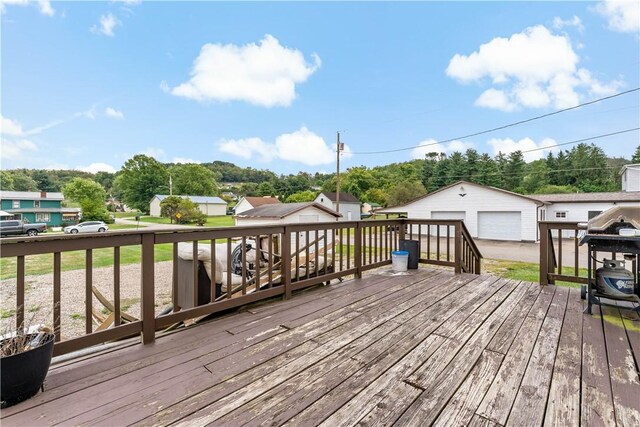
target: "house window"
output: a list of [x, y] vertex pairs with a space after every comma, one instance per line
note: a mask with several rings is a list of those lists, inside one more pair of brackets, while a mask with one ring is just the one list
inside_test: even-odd
[[50, 214], [48, 213], [37, 213], [36, 216], [36, 221], [39, 222], [49, 222], [50, 220]]
[[590, 220], [601, 213], [603, 212], [601, 211], [588, 211], [588, 219]]
[[18, 200], [13, 200], [13, 201], [12, 205], [13, 209], [19, 209], [20, 207], [20, 201]]
[[566, 216], [567, 212], [565, 211], [558, 211], [560, 212], [556, 212], [555, 215], [556, 218], [566, 218]]
[[35, 201], [34, 202], [34, 208], [39, 208], [40, 206], [40, 202], [41, 201], [37, 200]]

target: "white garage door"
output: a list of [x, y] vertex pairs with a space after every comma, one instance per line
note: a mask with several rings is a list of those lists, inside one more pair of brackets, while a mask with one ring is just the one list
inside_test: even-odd
[[521, 212], [478, 212], [478, 238], [501, 240], [521, 241]]

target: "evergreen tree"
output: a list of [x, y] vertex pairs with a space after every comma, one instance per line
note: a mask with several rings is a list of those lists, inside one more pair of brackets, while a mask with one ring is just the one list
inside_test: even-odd
[[636, 163], [640, 163], [640, 146], [639, 144], [636, 148], [635, 152], [632, 157], [631, 159], [631, 163], [638, 164]]
[[507, 164], [506, 162], [504, 173], [504, 188], [510, 191], [516, 191], [518, 188], [524, 175], [526, 165], [521, 151], [517, 150], [509, 154]]
[[480, 156], [478, 163], [478, 168], [474, 182], [483, 185], [498, 187], [501, 183], [501, 179], [499, 169], [497, 163], [487, 154], [485, 153]]

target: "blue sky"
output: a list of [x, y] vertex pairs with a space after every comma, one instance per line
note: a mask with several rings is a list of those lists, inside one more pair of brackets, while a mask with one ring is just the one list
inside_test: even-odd
[[[341, 162], [343, 169], [359, 165], [374, 166], [417, 158], [429, 151], [462, 151], [469, 147], [488, 154], [548, 147], [525, 155], [530, 161], [554, 149], [552, 145], [640, 126], [639, 91], [528, 124], [446, 144], [428, 145], [513, 122], [640, 86], [639, 2], [547, 2], [271, 3], [169, 2], [63, 2], [2, 0], [1, 59], [2, 169], [34, 168], [99, 170], [116, 171], [133, 154], [146, 153], [163, 162], [208, 162], [220, 160], [281, 173], [335, 171], [335, 132], [340, 130], [347, 147]], [[638, 131], [594, 141], [609, 155], [630, 157], [640, 140]], [[422, 145], [427, 147], [383, 154], [357, 154]]]

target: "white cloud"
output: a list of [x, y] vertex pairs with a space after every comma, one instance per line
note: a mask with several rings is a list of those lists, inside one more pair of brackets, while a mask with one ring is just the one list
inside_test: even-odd
[[640, 3], [636, 0], [606, 0], [599, 3], [596, 7], [597, 12], [607, 19], [609, 29], [618, 32], [636, 32], [640, 31]]
[[276, 38], [268, 34], [258, 44], [252, 43], [241, 46], [230, 44], [207, 44], [202, 47], [199, 55], [194, 62], [190, 80], [171, 89], [165, 84], [161, 83], [162, 90], [169, 90], [174, 95], [200, 101], [244, 101], [255, 105], [267, 107], [280, 106], [289, 106], [296, 97], [296, 84], [305, 82], [321, 65], [321, 60], [316, 54], [312, 54], [313, 64], [308, 64], [300, 51], [282, 46]]
[[112, 13], [108, 13], [108, 14], [100, 16], [99, 22], [99, 26], [93, 25], [90, 29], [91, 32], [95, 34], [102, 34], [111, 37], [115, 35], [113, 31], [116, 26], [121, 25], [121, 23]]
[[55, 11], [52, 7], [49, 0], [38, 0], [37, 3], [32, 1], [26, 0], [0, 0], [0, 13], [5, 13], [5, 5], [18, 6], [24, 6], [33, 5], [37, 4], [39, 9], [40, 13], [47, 16], [55, 16]]
[[[550, 152], [556, 152], [558, 149], [556, 141], [550, 138], [546, 138], [538, 143], [527, 137], [518, 141], [515, 141], [509, 138], [500, 139], [495, 137], [487, 142], [493, 149], [493, 154], [496, 155], [500, 152], [503, 154], [507, 155], [515, 151], [523, 151], [524, 161], [529, 162], [543, 158]], [[538, 151], [524, 152], [530, 150], [536, 150]], [[546, 149], [539, 149], [544, 147], [550, 147]]]
[[497, 109], [505, 111], [514, 111], [517, 107], [517, 105], [509, 100], [509, 98], [505, 92], [501, 90], [490, 88], [483, 92], [475, 101], [475, 105], [485, 107]]
[[574, 27], [580, 32], [584, 32], [584, 25], [579, 17], [574, 15], [571, 19], [564, 20], [559, 17], [554, 17], [553, 24], [553, 28], [559, 30], [568, 27]]
[[474, 147], [474, 143], [457, 140], [452, 141], [448, 143], [439, 143], [434, 139], [428, 139], [419, 143], [419, 146], [413, 149], [410, 154], [412, 159], [424, 159], [427, 154], [434, 152], [439, 153], [443, 152], [447, 153], [458, 152], [462, 153], [469, 149]]
[[115, 173], [116, 169], [112, 166], [105, 163], [93, 163], [87, 166], [78, 166], [74, 169], [78, 170], [95, 174], [95, 173], [100, 172], [104, 172]]
[[276, 157], [276, 153], [275, 146], [266, 142], [259, 138], [253, 137], [254, 138], [222, 140], [219, 144], [219, 151], [230, 154], [248, 160], [255, 157], [262, 162], [269, 162]]
[[114, 109], [115, 108], [109, 107], [108, 106], [105, 110], [105, 114], [109, 117], [116, 119], [120, 119], [118, 120], [124, 119], [124, 116], [122, 112]]
[[5, 117], [0, 114], [0, 133], [4, 135], [19, 136], [24, 134], [22, 127], [19, 122], [13, 120]]
[[580, 88], [590, 94], [603, 96], [615, 93], [624, 83], [616, 80], [603, 84], [588, 70], [578, 67], [579, 58], [573, 49], [568, 36], [552, 34], [546, 27], [539, 25], [527, 29], [508, 38], [495, 38], [489, 42], [480, 46], [478, 50], [467, 56], [458, 54], [453, 56], [446, 70], [446, 75], [463, 83], [491, 81], [493, 87], [484, 91], [474, 103], [479, 106], [507, 111], [514, 111], [520, 108], [539, 108], [551, 106], [558, 108], [564, 108], [579, 104], [581, 97]]
[[129, 6], [133, 6], [138, 5], [142, 3], [142, 0], [113, 0], [110, 2], [115, 3], [121, 3]]
[[18, 160], [22, 158], [30, 153], [39, 150], [36, 144], [29, 140], [24, 139], [18, 140], [9, 140], [2, 137], [0, 147], [0, 157], [4, 160]]
[[330, 163], [336, 160], [336, 152], [326, 144], [323, 138], [310, 131], [305, 127], [301, 127], [301, 129], [292, 133], [280, 135], [276, 140], [275, 144], [278, 157], [284, 160], [296, 161], [308, 165], [312, 166]]
[[167, 158], [166, 153], [162, 148], [150, 147], [149, 147], [144, 150], [138, 152], [137, 154], [142, 154], [147, 156], [152, 157], [158, 161], [163, 162], [165, 162]]
[[172, 163], [179, 164], [199, 164], [202, 162], [193, 159], [187, 158], [178, 157], [174, 157], [172, 161]]
[[[243, 139], [222, 140], [218, 145], [220, 151], [249, 160], [255, 157], [262, 162], [269, 162], [276, 159], [298, 162], [306, 165], [313, 166], [332, 163], [336, 158], [336, 154], [333, 148], [327, 145], [323, 138], [303, 126], [298, 130], [291, 133], [281, 135], [276, 138], [275, 143], [270, 143], [256, 137]], [[352, 150], [346, 145], [341, 157], [345, 159], [352, 157]]]

